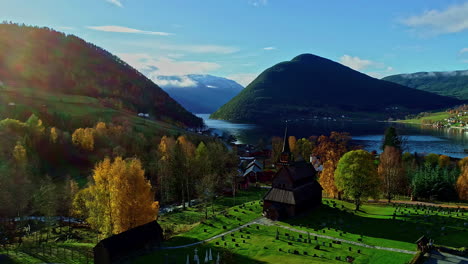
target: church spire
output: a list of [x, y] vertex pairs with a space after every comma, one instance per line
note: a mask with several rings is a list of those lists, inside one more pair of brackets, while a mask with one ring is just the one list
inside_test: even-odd
[[284, 136], [283, 143], [283, 147], [282, 151], [283, 153], [287, 152], [285, 153], [290, 153], [290, 148], [288, 136], [288, 129], [286, 125]]
[[283, 166], [289, 166], [292, 161], [292, 156], [290, 148], [288, 134], [288, 129], [286, 125], [285, 134], [284, 132], [283, 147], [282, 152], [279, 159], [278, 165]]

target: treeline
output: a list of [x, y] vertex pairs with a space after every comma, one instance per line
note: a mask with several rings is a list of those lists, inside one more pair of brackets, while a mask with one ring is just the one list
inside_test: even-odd
[[[125, 164], [135, 162], [133, 171], [137, 170], [149, 184], [152, 201], [160, 201], [162, 205], [170, 203], [186, 203], [195, 198], [209, 200], [226, 188], [232, 190], [234, 178], [238, 163], [236, 157], [222, 142], [209, 138], [203, 138], [197, 135], [162, 136], [140, 132], [137, 128], [127, 124], [117, 124], [100, 122], [92, 127], [79, 128], [72, 131], [66, 131], [45, 125], [37, 116], [33, 115], [24, 122], [12, 119], [0, 120], [0, 199], [5, 202], [0, 203], [0, 217], [27, 216], [31, 215], [68, 216], [73, 214], [72, 205], [76, 194], [97, 184], [95, 177], [97, 166], [108, 159], [113, 161], [123, 160]], [[89, 213], [82, 212], [77, 214], [89, 219]], [[109, 175], [121, 175], [115, 172], [109, 172]]]
[[[291, 150], [296, 157], [301, 156], [307, 160], [311, 154], [319, 159], [324, 168], [318, 175], [318, 179], [326, 194], [331, 197], [340, 199], [345, 198], [353, 198], [356, 202], [356, 207], [359, 208], [362, 199], [373, 198], [378, 199], [382, 197], [391, 202], [397, 195], [410, 196], [413, 200], [448, 201], [468, 200], [468, 158], [458, 161], [445, 155], [430, 154], [423, 156], [416, 153], [402, 152], [404, 141], [392, 126], [386, 131], [382, 146], [382, 153], [378, 156], [376, 152], [371, 153], [361, 150], [359, 146], [351, 144], [350, 134], [333, 132], [328, 136], [304, 138], [298, 140], [294, 137], [288, 137]], [[281, 152], [282, 138], [272, 138], [272, 159], [277, 160]]]
[[34, 27], [3, 22], [0, 26], [0, 80], [4, 85], [15, 88], [33, 88], [38, 91], [48, 91], [58, 93], [74, 95], [83, 95], [97, 98], [106, 106], [116, 109], [124, 109], [134, 112], [150, 113], [152, 117], [168, 122], [193, 127], [203, 126], [202, 120], [183, 108], [158, 86], [135, 69], [116, 56], [99, 47], [73, 35], [67, 35], [48, 28]]

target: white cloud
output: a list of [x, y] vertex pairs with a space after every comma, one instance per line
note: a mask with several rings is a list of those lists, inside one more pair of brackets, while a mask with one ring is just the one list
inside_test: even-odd
[[468, 48], [464, 48], [460, 50], [459, 53], [461, 54], [468, 53]]
[[119, 7], [123, 7], [123, 6], [120, 0], [106, 0], [106, 1]]
[[177, 79], [168, 80], [166, 79], [162, 76], [155, 76], [153, 80], [155, 83], [162, 87], [164, 87], [168, 86], [173, 87], [184, 88], [193, 87], [197, 85], [197, 82], [187, 76], [177, 76]]
[[369, 67], [375, 64], [375, 62], [368, 60], [362, 59], [358, 57], [357, 56], [353, 57], [349, 55], [343, 55], [340, 59], [339, 61], [340, 63], [353, 69], [359, 71]]
[[368, 75], [379, 79], [392, 74], [394, 71], [393, 67], [387, 66], [383, 63], [373, 61], [360, 58], [356, 56], [355, 57], [348, 55], [344, 55], [340, 58], [339, 62], [344, 65], [349, 67], [355, 70], [360, 71]]
[[[221, 67], [219, 64], [211, 62], [195, 61], [177, 61], [171, 58], [165, 57], [156, 57], [143, 53], [123, 53], [118, 55], [120, 58], [144, 74], [153, 81], [162, 86], [168, 85], [182, 87], [188, 87], [196, 85], [195, 81], [183, 75], [192, 74], [205, 74], [218, 69]], [[176, 76], [180, 77], [179, 80], [168, 80], [159, 77], [161, 76]]]
[[443, 10], [430, 10], [426, 11], [419, 15], [411, 16], [400, 21], [407, 26], [419, 31], [419, 32], [432, 35], [452, 33], [460, 32], [468, 29], [468, 2], [457, 5], [453, 5]]
[[271, 50], [275, 50], [278, 48], [271, 46], [270, 47], [266, 47], [262, 49], [265, 50], [269, 51]]
[[166, 36], [173, 35], [172, 33], [162, 32], [147, 31], [136, 29], [126, 27], [111, 25], [107, 26], [88, 26], [87, 28], [94, 30], [108, 32], [126, 33], [141, 34], [151, 35]]
[[228, 79], [230, 79], [235, 81], [245, 87], [253, 81], [258, 75], [259, 74], [251, 73], [240, 73], [238, 74], [232, 74], [225, 77]]
[[262, 6], [264, 6], [268, 4], [268, 0], [249, 0], [248, 3], [253, 6], [257, 7]]

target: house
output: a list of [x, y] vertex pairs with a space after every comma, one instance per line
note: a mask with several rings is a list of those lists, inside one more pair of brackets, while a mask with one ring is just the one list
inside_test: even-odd
[[278, 220], [288, 218], [309, 210], [320, 205], [322, 198], [322, 188], [317, 180], [317, 173], [313, 166], [301, 158], [295, 160], [290, 150], [287, 133], [287, 128], [284, 136], [283, 149], [277, 164], [278, 169], [272, 181], [272, 188], [264, 195], [263, 215], [273, 220]]
[[163, 231], [157, 221], [150, 221], [152, 222], [133, 228], [121, 233], [102, 240], [94, 247], [94, 264], [101, 264], [120, 263], [125, 261], [128, 257], [155, 250], [159, 248], [163, 240]]

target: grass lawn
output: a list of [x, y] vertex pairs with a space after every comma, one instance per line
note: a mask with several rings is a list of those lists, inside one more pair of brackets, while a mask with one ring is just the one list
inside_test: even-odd
[[[281, 229], [279, 239], [275, 237], [278, 227], [268, 226], [251, 225], [251, 226], [212, 241], [196, 246], [187, 248], [162, 250], [135, 260], [134, 263], [163, 263], [166, 258], [177, 263], [185, 263], [188, 253], [193, 260], [194, 250], [196, 247], [203, 263], [206, 250], [211, 248], [214, 256], [220, 252], [222, 260], [231, 260], [226, 263], [342, 263], [349, 256], [354, 258], [356, 263], [406, 263], [414, 256], [410, 254], [398, 253], [360, 247], [344, 243], [338, 244], [333, 242], [333, 240], [319, 238], [316, 240], [312, 237], [310, 244], [306, 235], [293, 232], [285, 231]], [[336, 260], [337, 256], [342, 260]], [[285, 236], [286, 232], [290, 236]]]
[[398, 120], [397, 122], [405, 123], [418, 124], [422, 124], [424, 120], [430, 120], [433, 122], [442, 121], [445, 119], [450, 117], [451, 115], [450, 113], [443, 111], [445, 112], [440, 112], [432, 113], [428, 116], [422, 117], [423, 118], [418, 118], [402, 120]]
[[[286, 227], [327, 236], [370, 245], [412, 251], [417, 251], [414, 243], [422, 234], [434, 239], [436, 244], [456, 247], [468, 246], [468, 229], [463, 224], [468, 221], [468, 211], [458, 212], [456, 208], [448, 209], [410, 205], [392, 205], [377, 203], [364, 204], [361, 211], [354, 212], [354, 203], [329, 199], [324, 199], [323, 205], [307, 214], [284, 221], [275, 222], [274, 226], [254, 225], [208, 242], [185, 248], [161, 250], [137, 259], [134, 263], [164, 263], [165, 259], [185, 263], [188, 253], [192, 259], [196, 247], [203, 263], [206, 250], [211, 248], [215, 255], [219, 252], [229, 263], [341, 263], [348, 256], [355, 258], [354, 263], [408, 263], [414, 255], [352, 245], [345, 242], [341, 244], [333, 243], [333, 239], [322, 238], [311, 235], [311, 243], [308, 243], [308, 238], [306, 234], [284, 229]], [[195, 224], [186, 232], [181, 233], [166, 241], [164, 246], [169, 247], [189, 244], [209, 238], [257, 218], [261, 212], [261, 204], [257, 202], [249, 202], [242, 206], [235, 206], [225, 212], [231, 217], [220, 215], [209, 219], [200, 224]], [[279, 231], [279, 240], [275, 239], [277, 230]], [[341, 257], [341, 261], [336, 260], [335, 257]], [[314, 249], [317, 244], [320, 249]]]

